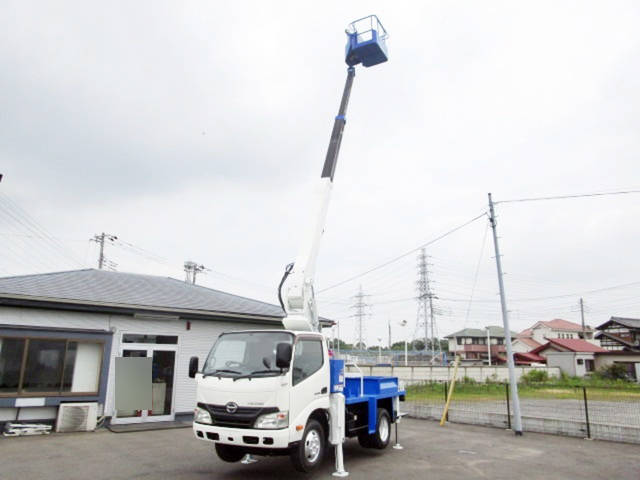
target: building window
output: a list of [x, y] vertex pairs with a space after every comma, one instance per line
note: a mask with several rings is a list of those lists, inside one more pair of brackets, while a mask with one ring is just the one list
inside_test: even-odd
[[459, 337], [456, 338], [457, 342], [457, 345], [462, 345], [463, 343], [463, 338]]
[[583, 359], [578, 359], [576, 360], [577, 364], [578, 365], [583, 365], [584, 363]]
[[585, 361], [585, 368], [587, 372], [592, 372], [595, 370], [594, 361], [595, 360], [587, 359]]
[[46, 395], [98, 395], [100, 375], [104, 346], [103, 342], [64, 339], [0, 337], [0, 396], [15, 396], [39, 394]]
[[17, 393], [19, 385], [21, 367], [24, 355], [25, 340], [16, 338], [0, 338], [0, 394]]

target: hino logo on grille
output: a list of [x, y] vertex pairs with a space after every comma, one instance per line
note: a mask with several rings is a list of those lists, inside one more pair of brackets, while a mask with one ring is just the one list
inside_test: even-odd
[[238, 405], [234, 402], [228, 402], [225, 407], [227, 412], [231, 414], [235, 413], [237, 411], [238, 407]]

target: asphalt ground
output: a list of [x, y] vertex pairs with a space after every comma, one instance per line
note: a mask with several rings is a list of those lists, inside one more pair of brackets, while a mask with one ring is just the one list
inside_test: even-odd
[[[383, 451], [362, 449], [354, 439], [345, 443], [345, 463], [352, 479], [383, 479], [416, 478], [433, 480], [440, 479], [577, 479], [640, 479], [640, 446], [531, 433], [518, 437], [506, 430], [476, 426], [453, 424], [440, 427], [436, 421], [404, 419], [400, 425], [400, 441], [404, 450], [395, 450], [390, 447]], [[130, 433], [114, 433], [104, 430], [92, 433], [54, 434], [47, 436], [12, 438], [0, 437], [0, 479], [20, 480], [185, 479], [311, 479], [330, 478], [333, 471], [333, 454], [328, 454], [320, 469], [312, 474], [301, 474], [293, 470], [288, 457], [261, 457], [257, 463], [249, 465], [223, 463], [215, 455], [212, 444], [195, 439], [190, 428]]]

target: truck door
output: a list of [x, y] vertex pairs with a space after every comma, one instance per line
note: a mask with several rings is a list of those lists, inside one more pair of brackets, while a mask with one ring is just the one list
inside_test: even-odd
[[[318, 338], [307, 338], [301, 337], [295, 344], [292, 366], [292, 385], [290, 401], [290, 422], [295, 422], [295, 426], [306, 422], [306, 415], [316, 408], [326, 408], [328, 404], [328, 389], [329, 385], [328, 360], [325, 356], [322, 340]], [[307, 409], [309, 410], [302, 419], [298, 417]]]

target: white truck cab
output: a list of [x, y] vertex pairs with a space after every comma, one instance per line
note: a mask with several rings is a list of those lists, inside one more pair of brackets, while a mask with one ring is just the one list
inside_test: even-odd
[[399, 419], [398, 401], [405, 397], [396, 377], [363, 377], [345, 378], [343, 360], [331, 359], [326, 338], [319, 332], [280, 330], [254, 330], [225, 333], [218, 338], [199, 372], [197, 356], [190, 360], [189, 375], [196, 379], [197, 389], [193, 428], [196, 438], [214, 443], [217, 454], [223, 461], [238, 462], [246, 455], [290, 455], [294, 467], [301, 471], [310, 471], [321, 462], [329, 444], [341, 445], [346, 437], [357, 437], [362, 447], [385, 449], [391, 437], [391, 424]]
[[233, 332], [221, 335], [213, 347], [200, 372], [194, 373], [197, 385], [197, 400], [193, 428], [198, 438], [215, 442], [218, 455], [225, 461], [238, 461], [246, 454], [294, 454], [305, 434], [310, 437], [307, 447], [302, 449], [299, 467], [303, 468], [315, 463], [324, 453], [328, 431], [329, 389], [329, 353], [325, 336], [316, 332], [298, 332], [283, 330], [257, 330]]

